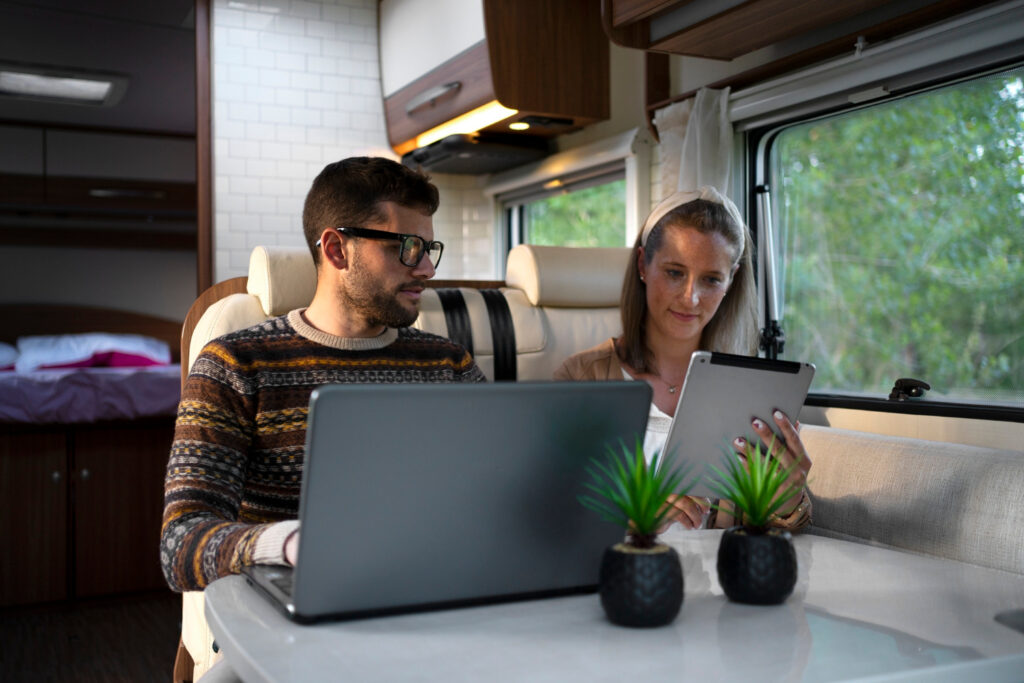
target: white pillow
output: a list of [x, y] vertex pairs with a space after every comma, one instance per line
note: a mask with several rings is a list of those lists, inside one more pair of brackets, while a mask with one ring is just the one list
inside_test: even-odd
[[19, 338], [17, 344], [20, 354], [16, 361], [16, 371], [27, 372], [42, 368], [59, 368], [101, 366], [124, 367], [129, 366], [134, 367], [170, 364], [171, 356], [168, 344], [160, 340], [140, 335], [126, 334], [87, 333], [83, 334], [47, 336], [32, 336]]
[[18, 350], [13, 346], [4, 342], [0, 342], [0, 370], [4, 370], [13, 369], [16, 361], [19, 355]]

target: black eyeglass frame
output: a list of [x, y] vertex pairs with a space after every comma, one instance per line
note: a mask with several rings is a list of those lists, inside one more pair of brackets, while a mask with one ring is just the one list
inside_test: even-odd
[[[437, 268], [444, 250], [444, 244], [438, 240], [428, 241], [418, 235], [398, 233], [357, 227], [337, 227], [331, 228], [341, 233], [355, 237], [395, 241], [401, 242], [401, 246], [398, 256], [400, 262], [407, 267], [416, 268], [422, 261], [435, 247], [438, 249], [436, 262], [431, 258], [432, 267]], [[419, 256], [414, 262], [410, 263], [406, 255], [414, 251], [413, 244], [417, 244], [420, 250]], [[317, 240], [317, 247], [321, 246], [321, 240]]]

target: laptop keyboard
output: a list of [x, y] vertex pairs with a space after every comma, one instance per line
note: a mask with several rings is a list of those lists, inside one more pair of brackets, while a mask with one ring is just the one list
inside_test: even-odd
[[272, 576], [270, 579], [271, 583], [273, 584], [287, 595], [291, 596], [293, 591], [294, 581], [293, 579], [294, 575], [292, 572], [287, 574]]

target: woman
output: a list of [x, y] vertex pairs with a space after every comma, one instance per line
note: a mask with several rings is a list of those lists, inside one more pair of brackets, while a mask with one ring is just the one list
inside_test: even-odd
[[[752, 355], [756, 354], [757, 326], [751, 238], [734, 204], [712, 187], [704, 187], [695, 192], [677, 192], [660, 203], [650, 214], [635, 245], [636, 256], [630, 259], [623, 285], [621, 304], [623, 335], [568, 358], [555, 373], [555, 380], [600, 380], [635, 379], [649, 382], [654, 392], [644, 449], [649, 454], [663, 447], [692, 352], [702, 350]], [[774, 525], [796, 531], [810, 523], [810, 503], [805, 486], [810, 463], [794, 424], [778, 410], [772, 417], [784, 441], [772, 442], [772, 428], [755, 418], [751, 427], [764, 443], [773, 443], [772, 454], [785, 469], [800, 461], [787, 482], [799, 488], [802, 493], [783, 504]], [[673, 499], [672, 518], [688, 529], [703, 526], [727, 527], [735, 523], [730, 514], [712, 511], [710, 499], [685, 496]], [[742, 453], [744, 441], [741, 437], [733, 444]]]

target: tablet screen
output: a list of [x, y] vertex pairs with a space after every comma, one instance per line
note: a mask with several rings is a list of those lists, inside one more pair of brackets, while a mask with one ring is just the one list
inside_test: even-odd
[[721, 469], [726, 450], [732, 451], [731, 441], [741, 435], [756, 444], [751, 422], [756, 416], [778, 432], [771, 414], [776, 409], [781, 410], [796, 422], [807, 395], [815, 369], [813, 364], [701, 351], [692, 354], [673, 420], [666, 438], [665, 453], [674, 453], [675, 463], [687, 462], [692, 466], [692, 474], [700, 477], [689, 494], [701, 496], [714, 496], [705, 483], [712, 464]]

